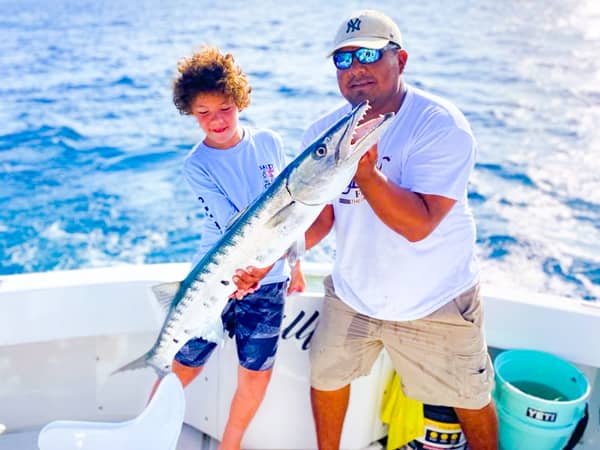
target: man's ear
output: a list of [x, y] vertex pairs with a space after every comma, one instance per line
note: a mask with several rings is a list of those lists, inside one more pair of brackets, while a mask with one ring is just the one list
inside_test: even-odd
[[408, 54], [406, 50], [402, 49], [399, 49], [397, 53], [398, 60], [400, 69], [400, 73], [403, 73], [408, 59]]

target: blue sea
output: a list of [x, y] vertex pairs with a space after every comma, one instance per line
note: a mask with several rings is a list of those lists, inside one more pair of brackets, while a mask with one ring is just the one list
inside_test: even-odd
[[[519, 290], [528, 290], [591, 300], [600, 299], [600, 3], [596, 0], [456, 0], [392, 1], [219, 1], [193, 0], [124, 2], [116, 0], [0, 0], [0, 275], [125, 264], [189, 261], [200, 238], [201, 213], [181, 176], [182, 157], [203, 136], [192, 118], [179, 115], [171, 101], [171, 85], [177, 61], [208, 42], [234, 54], [253, 85], [252, 105], [241, 114], [244, 123], [274, 129], [282, 135], [290, 158], [298, 153], [303, 130], [314, 118], [340, 103], [333, 65], [324, 57], [340, 20], [354, 9], [376, 7], [398, 21], [409, 57], [405, 81], [454, 101], [469, 118], [480, 145], [478, 161], [470, 186], [470, 200], [478, 223], [478, 248], [484, 281]], [[332, 260], [332, 239], [308, 255], [309, 260], [325, 262]]]

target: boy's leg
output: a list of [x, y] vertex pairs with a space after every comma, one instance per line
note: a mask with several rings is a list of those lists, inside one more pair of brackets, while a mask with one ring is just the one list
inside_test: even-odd
[[178, 377], [184, 388], [198, 375], [200, 374], [204, 366], [204, 365], [193, 367], [182, 364], [175, 359], [172, 364], [172, 370]]
[[232, 329], [235, 333], [237, 351], [240, 364], [238, 368], [238, 385], [231, 404], [229, 416], [220, 447], [221, 450], [240, 449], [242, 438], [264, 397], [271, 375], [276, 352], [283, 315], [283, 311], [286, 282], [266, 284], [253, 293], [246, 295], [243, 299], [235, 301], [234, 311], [234, 320], [226, 323], [226, 329]]
[[220, 446], [220, 450], [239, 450], [244, 433], [259, 407], [263, 399], [272, 373], [272, 369], [261, 371], [249, 370], [239, 365], [237, 379], [238, 383], [236, 391], [231, 404], [228, 421], [223, 435], [223, 439]]
[[[209, 342], [201, 338], [193, 338], [188, 341], [179, 351], [175, 356], [172, 365], [172, 370], [178, 377], [184, 388], [202, 371], [203, 367], [216, 347], [216, 343]], [[224, 326], [229, 317], [233, 314], [232, 301], [230, 301], [223, 310], [222, 319]], [[157, 380], [154, 385], [150, 394], [149, 398], [152, 398], [161, 380]]]
[[[172, 364], [172, 370], [178, 377], [181, 383], [184, 388], [198, 375], [200, 374], [203, 368], [203, 365], [198, 367], [192, 367], [184, 365], [180, 363], [175, 359]], [[157, 379], [151, 391], [149, 398], [150, 399], [152, 398], [160, 382], [160, 379]]]

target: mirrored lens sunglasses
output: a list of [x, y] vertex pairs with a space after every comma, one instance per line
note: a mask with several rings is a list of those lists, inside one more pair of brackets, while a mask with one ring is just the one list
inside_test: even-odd
[[380, 60], [384, 52], [388, 50], [401, 48], [396, 44], [390, 43], [380, 49], [374, 49], [362, 47], [352, 51], [336, 51], [333, 55], [333, 62], [337, 69], [341, 70], [345, 70], [351, 67], [353, 59], [354, 57], [360, 64], [371, 64]]

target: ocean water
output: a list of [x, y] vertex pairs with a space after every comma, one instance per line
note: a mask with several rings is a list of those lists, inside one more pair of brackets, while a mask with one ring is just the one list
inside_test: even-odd
[[[483, 280], [513, 288], [593, 300], [600, 298], [600, 4], [595, 0], [507, 0], [398, 2], [391, 0], [372, 2], [335, 0], [330, 2], [176, 0], [172, 2], [146, 1], [0, 0], [0, 275], [133, 263], [188, 262], [198, 244], [201, 215], [180, 174], [182, 157], [202, 135], [192, 118], [179, 115], [171, 101], [171, 83], [178, 60], [208, 42], [233, 53], [253, 84], [252, 105], [241, 114], [244, 123], [276, 129], [283, 137], [289, 157], [297, 154], [303, 129], [315, 118], [340, 102], [333, 65], [324, 57], [341, 17], [357, 8], [377, 7], [395, 18], [402, 29], [409, 58], [405, 79], [410, 83], [453, 100], [469, 118], [480, 145], [477, 165], [470, 187], [470, 199], [478, 224], [478, 245]], [[307, 255], [310, 261], [331, 261], [331, 240]]]

